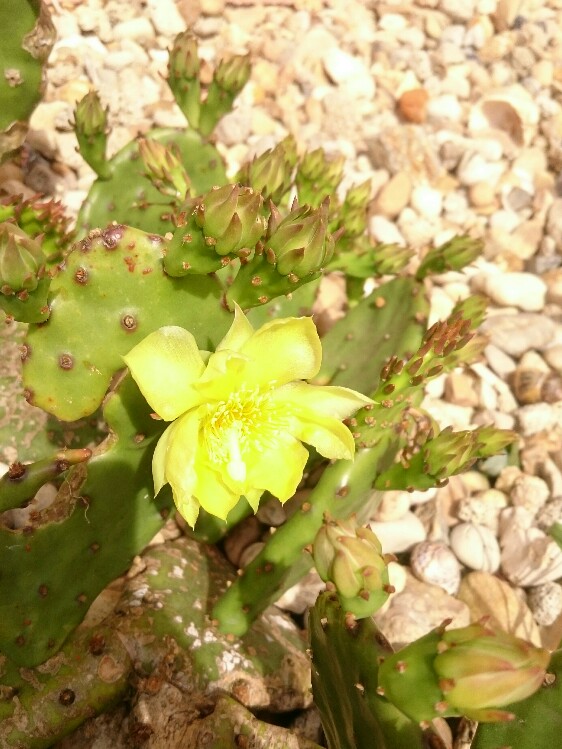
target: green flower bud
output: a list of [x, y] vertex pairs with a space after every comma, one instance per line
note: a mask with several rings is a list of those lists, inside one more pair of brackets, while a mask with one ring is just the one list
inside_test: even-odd
[[265, 233], [266, 227], [265, 219], [262, 215], [263, 197], [251, 189], [236, 184], [215, 187], [205, 195], [195, 209], [195, 219], [198, 226], [202, 228], [206, 237], [210, 237], [215, 240], [214, 251], [220, 255], [225, 255], [233, 253], [245, 248], [252, 249]]
[[382, 547], [376, 535], [368, 528], [356, 528], [353, 522], [327, 519], [317, 534], [313, 544], [313, 556], [316, 568], [321, 578], [335, 587], [344, 608], [358, 617], [370, 616], [383, 605], [392, 589], [389, 585], [387, 565], [389, 560], [382, 555]]
[[244, 87], [249, 79], [251, 72], [250, 56], [248, 55], [237, 55], [221, 60], [216, 69], [214, 78], [219, 87], [229, 93], [235, 95], [239, 93]]
[[189, 31], [185, 31], [176, 36], [169, 56], [167, 81], [177, 103], [192, 127], [197, 129], [199, 125], [201, 106], [201, 86], [199, 76], [200, 64], [196, 37]]
[[345, 157], [341, 156], [333, 158], [328, 158], [324, 150], [320, 148], [305, 154], [298, 168], [295, 181], [297, 186], [299, 201], [316, 206], [326, 197], [334, 194], [342, 178]]
[[452, 270], [460, 270], [481, 255], [483, 247], [483, 241], [480, 239], [475, 239], [468, 236], [457, 236], [436, 248], [431, 248], [424, 257], [416, 273], [416, 278], [421, 281], [429, 274], [437, 274]]
[[107, 109], [103, 109], [100, 99], [96, 91], [91, 91], [78, 102], [74, 111], [74, 127], [78, 143], [79, 150], [83, 158], [100, 177], [104, 179], [108, 177], [109, 173], [106, 157], [106, 150], [108, 130]]
[[184, 168], [178, 151], [173, 148], [169, 148], [156, 140], [140, 138], [139, 143], [139, 152], [146, 171], [146, 175], [160, 192], [171, 197], [184, 198], [189, 189], [190, 179]]
[[198, 77], [200, 68], [200, 61], [198, 55], [198, 47], [196, 37], [188, 30], [180, 33], [175, 37], [173, 45], [169, 55], [168, 68], [168, 72], [171, 79], [194, 79]]
[[366, 208], [369, 202], [371, 195], [372, 184], [369, 178], [362, 183], [354, 185], [347, 191], [344, 202], [344, 209], [362, 208]]
[[483, 621], [463, 628], [446, 631], [442, 626], [386, 659], [379, 669], [379, 685], [388, 699], [415, 721], [430, 720], [438, 715], [447, 716], [466, 716], [471, 719], [488, 722], [513, 719], [513, 714], [500, 709], [529, 696], [539, 689], [545, 677], [549, 659], [548, 652], [512, 635], [490, 626]]
[[23, 231], [13, 223], [5, 222], [0, 224], [0, 293], [6, 296], [18, 295], [26, 297], [28, 293], [34, 291], [45, 274], [45, 259], [38, 241], [31, 238]]
[[333, 255], [335, 241], [328, 231], [328, 201], [325, 201], [320, 208], [313, 208], [307, 205], [300, 207], [294, 205], [289, 214], [283, 219], [277, 209], [272, 204], [265, 250], [277, 265], [277, 271], [283, 275], [293, 274], [299, 278], [322, 269]]
[[[257, 192], [262, 193], [265, 200], [270, 199], [277, 203], [281, 200], [282, 196], [288, 191], [292, 184], [293, 160], [293, 150], [286, 150], [284, 141], [274, 148], [269, 149], [249, 163], [242, 171], [241, 178]], [[290, 148], [291, 142], [286, 145]]]
[[89, 91], [77, 104], [74, 112], [75, 120], [75, 128], [88, 138], [92, 138], [96, 136], [105, 134], [107, 130], [107, 110], [103, 109], [99, 96], [96, 91]]

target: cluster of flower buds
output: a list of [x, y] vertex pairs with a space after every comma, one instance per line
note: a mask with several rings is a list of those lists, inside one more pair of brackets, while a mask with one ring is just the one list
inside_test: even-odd
[[231, 307], [235, 302], [244, 308], [264, 304], [274, 297], [291, 293], [301, 285], [317, 278], [332, 256], [336, 238], [329, 232], [328, 225], [329, 205], [327, 199], [318, 209], [307, 206], [298, 207], [296, 200], [284, 219], [274, 205], [270, 203], [270, 217], [265, 238], [257, 245], [255, 255], [242, 265], [232, 285], [227, 292], [227, 302]]
[[337, 591], [343, 609], [359, 619], [373, 614], [385, 603], [393, 589], [389, 584], [388, 571], [388, 563], [395, 557], [382, 554], [382, 549], [379, 539], [370, 529], [356, 526], [353, 518], [347, 521], [336, 521], [326, 517], [324, 523], [314, 539], [312, 552], [316, 568], [321, 578]]
[[235, 184], [214, 188], [204, 195], [196, 199], [189, 200], [183, 210], [176, 217], [177, 230], [169, 238], [164, 264], [166, 271], [173, 276], [215, 272], [236, 257], [244, 260], [252, 254], [256, 245], [266, 232], [266, 221], [262, 214], [263, 198], [251, 189]]
[[484, 620], [466, 627], [445, 631], [448, 622], [384, 660], [379, 669], [379, 691], [414, 721], [428, 721], [438, 716], [448, 717], [464, 715], [478, 721], [512, 720], [513, 714], [502, 709], [531, 695], [540, 688], [544, 680], [549, 661], [549, 652], [490, 625]]

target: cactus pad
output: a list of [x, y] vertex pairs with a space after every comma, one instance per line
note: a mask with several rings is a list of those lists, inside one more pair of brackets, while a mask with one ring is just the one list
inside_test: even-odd
[[163, 272], [162, 259], [165, 243], [161, 237], [114, 224], [103, 231], [93, 232], [68, 254], [63, 270], [53, 279], [51, 286], [52, 299], [50, 316], [46, 324], [30, 326], [24, 347], [23, 377], [28, 401], [64, 421], [73, 421], [93, 413], [99, 406], [114, 374], [124, 367], [122, 356], [147, 335], [163, 325], [176, 324], [188, 328], [194, 335], [201, 349], [207, 349], [220, 340], [230, 321], [228, 313], [219, 306], [220, 287], [214, 279], [207, 277], [172, 279]]
[[[104, 180], [98, 179], [92, 186], [82, 206], [78, 220], [79, 231], [83, 235], [92, 228], [104, 227], [112, 221], [125, 222], [149, 232], [164, 234], [173, 228], [169, 216], [174, 204], [172, 198], [164, 196], [145, 174], [146, 169], [139, 154], [139, 145], [136, 140], [128, 144], [109, 160], [110, 178]], [[215, 185], [223, 185], [227, 181], [221, 156], [213, 146], [204, 142], [198, 134], [192, 131], [181, 132], [170, 129], [159, 129], [150, 132], [150, 139], [166, 145], [175, 145], [183, 158], [183, 164], [190, 179], [193, 193], [198, 194], [208, 191]]]

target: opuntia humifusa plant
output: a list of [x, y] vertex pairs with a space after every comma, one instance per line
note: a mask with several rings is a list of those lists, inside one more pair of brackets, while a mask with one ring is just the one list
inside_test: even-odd
[[[209, 644], [237, 643], [229, 654], [238, 667], [240, 645], [254, 665], [265, 655], [268, 636], [245, 640], [262, 613], [314, 566], [328, 587], [310, 612], [313, 685], [330, 749], [346, 749], [442, 746], [437, 727], [443, 715], [488, 720], [505, 718], [512, 701], [532, 699], [548, 669], [548, 653], [483, 623], [455, 630], [439, 629], [394, 653], [370, 617], [390, 596], [389, 557], [368, 526], [384, 491], [432, 488], [514, 442], [514, 433], [484, 425], [471, 430], [441, 429], [421, 407], [426, 383], [478, 357], [485, 343], [475, 334], [485, 312], [478, 296], [458, 303], [448, 318], [428, 327], [427, 281], [434, 274], [461, 269], [480, 254], [480, 242], [462, 236], [421, 252], [375, 241], [367, 229], [372, 186], [368, 179], [341, 191], [345, 161], [318, 148], [307, 152], [291, 136], [247, 161], [229, 177], [212, 133], [252, 74], [248, 55], [225, 56], [207, 75], [199, 58], [197, 38], [189, 31], [179, 34], [170, 53], [167, 81], [186, 120], [186, 128], [148, 131], [111, 156], [107, 151], [111, 101], [92, 90], [75, 106], [74, 125], [79, 151], [97, 176], [82, 207], [74, 236], [59, 204], [37, 197], [0, 203], [0, 305], [6, 316], [11, 351], [20, 344], [21, 374], [12, 361], [8, 383], [29, 413], [41, 414], [41, 441], [26, 431], [25, 418], [6, 407], [0, 411], [0, 434], [10, 434], [10, 464], [0, 483], [1, 698], [19, 742], [17, 690], [22, 689], [26, 717], [37, 711], [37, 696], [22, 688], [22, 675], [64, 703], [72, 697], [60, 688], [62, 675], [84, 686], [85, 701], [61, 729], [60, 708], [48, 709], [46, 734], [31, 720], [30, 746], [46, 746], [126, 692], [125, 674], [148, 668], [185, 688], [180, 647], [200, 657], [187, 619], [191, 605], [208, 627]], [[124, 639], [137, 655], [111, 650], [121, 667], [114, 684], [96, 701], [99, 680], [82, 678], [79, 651], [85, 641], [79, 626], [97, 595], [136, 561], [154, 581], [141, 585], [137, 626], [142, 642]], [[286, 520], [266, 536], [254, 560], [217, 582], [218, 568], [227, 568], [220, 546], [204, 548], [204, 563], [196, 568], [198, 599], [182, 610], [184, 546], [196, 551], [220, 541], [251, 515], [271, 496], [289, 506]], [[313, 313], [321, 280], [333, 271], [344, 275], [347, 298], [344, 313], [321, 338]], [[186, 538], [162, 543], [152, 555], [140, 556], [175, 511]], [[129, 625], [117, 619], [137, 606], [122, 599], [111, 621], [123, 635]], [[153, 642], [167, 645], [171, 656], [142, 661]], [[202, 716], [219, 698], [212, 692], [197, 718], [202, 731], [213, 716]], [[238, 714], [225, 698], [218, 703], [216, 720]], [[218, 663], [204, 657], [207, 682]], [[39, 455], [25, 452], [30, 443], [46, 446]], [[173, 599], [174, 617], [162, 610]], [[65, 669], [51, 671], [58, 657]], [[256, 737], [263, 725], [251, 720]], [[233, 694], [245, 694], [235, 680]]]

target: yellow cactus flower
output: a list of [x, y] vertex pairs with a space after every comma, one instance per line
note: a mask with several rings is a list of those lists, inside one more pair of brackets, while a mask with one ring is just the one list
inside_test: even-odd
[[302, 477], [309, 453], [300, 441], [314, 446], [320, 454], [330, 459], [353, 459], [354, 441], [349, 429], [340, 421], [372, 401], [363, 395], [343, 387], [310, 385], [303, 381], [316, 375], [321, 365], [321, 345], [315, 325], [310, 318], [291, 318], [274, 320], [255, 330], [238, 306], [231, 328], [212, 354], [199, 351], [193, 335], [182, 327], [170, 326], [155, 331], [134, 347], [124, 359], [145, 398], [160, 418], [172, 422], [158, 442], [153, 457], [155, 495], [169, 482], [177, 508], [190, 525], [194, 527], [200, 507], [223, 520], [243, 495], [256, 511], [260, 497], [267, 490], [284, 502], [293, 495]]

